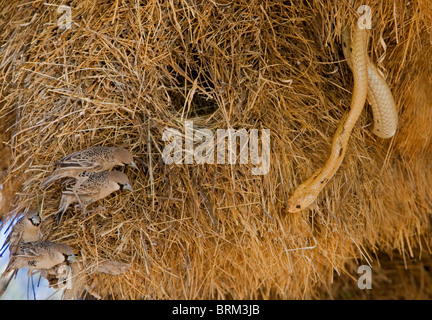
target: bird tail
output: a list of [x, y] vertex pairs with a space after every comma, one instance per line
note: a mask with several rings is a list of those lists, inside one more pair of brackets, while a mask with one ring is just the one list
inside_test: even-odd
[[54, 173], [45, 179], [40, 183], [40, 188], [44, 190], [49, 187], [52, 183], [61, 178], [62, 178], [62, 176], [54, 172]]
[[17, 273], [17, 270], [11, 270], [8, 272], [4, 271], [6, 272], [0, 277], [0, 297], [2, 297], [2, 296], [7, 289], [11, 281]]
[[65, 212], [69, 206], [72, 202], [71, 200], [71, 196], [67, 195], [62, 195], [57, 213], [57, 219], [56, 217], [57, 224], [60, 224], [62, 218]]

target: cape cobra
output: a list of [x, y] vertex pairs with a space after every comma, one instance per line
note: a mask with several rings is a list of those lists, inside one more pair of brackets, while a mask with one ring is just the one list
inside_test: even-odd
[[352, 130], [363, 109], [367, 97], [372, 107], [374, 122], [373, 133], [382, 138], [389, 138], [393, 136], [397, 128], [398, 118], [396, 107], [392, 94], [387, 84], [367, 55], [367, 31], [356, 26], [351, 40], [350, 29], [346, 28], [342, 35], [343, 49], [346, 60], [353, 73], [354, 81], [354, 85], [351, 103], [349, 112], [343, 116], [334, 136], [332, 143], [330, 156], [324, 166], [318, 170], [304, 182], [298, 186], [288, 201], [288, 211], [292, 213], [300, 211], [306, 208], [314, 202], [320, 192], [336, 172], [342, 162], [347, 149], [348, 141]]

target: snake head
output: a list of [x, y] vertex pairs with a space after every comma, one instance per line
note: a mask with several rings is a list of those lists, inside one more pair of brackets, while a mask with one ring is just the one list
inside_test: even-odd
[[307, 180], [306, 182], [297, 187], [297, 188], [289, 199], [288, 202], [288, 212], [291, 213], [295, 213], [305, 209], [313, 203], [317, 197], [318, 194], [312, 190], [311, 189]]

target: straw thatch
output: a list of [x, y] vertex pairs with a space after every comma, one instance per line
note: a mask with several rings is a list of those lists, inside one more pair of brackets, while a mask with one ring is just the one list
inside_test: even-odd
[[[174, 0], [160, 1], [96, 0], [46, 1], [0, 0], [0, 131], [3, 144], [0, 150], [8, 168], [0, 179], [4, 186], [2, 212], [3, 218], [10, 217], [13, 209], [29, 206], [39, 206], [45, 219], [44, 231], [46, 240], [66, 242], [74, 248], [80, 259], [80, 278], [94, 295], [106, 299], [298, 298], [331, 297], [333, 280], [356, 286], [353, 280], [337, 280], [338, 275], [356, 277], [349, 265], [377, 263], [379, 255], [399, 252], [402, 259], [423, 258], [430, 254], [432, 198], [431, 180], [432, 98], [432, 6], [430, 0], [381, 2], [377, 1], [224, 1]], [[400, 116], [400, 127], [395, 137], [389, 140], [377, 139], [370, 131], [371, 111], [365, 108], [350, 138], [349, 150], [340, 169], [310, 209], [292, 216], [286, 212], [287, 199], [296, 186], [324, 163], [328, 155], [333, 134], [351, 101], [352, 75], [343, 58], [340, 42], [341, 28], [357, 19], [356, 10], [363, 3], [372, 7], [371, 55], [385, 73], [394, 93]], [[95, 145], [122, 145], [135, 155], [140, 171], [124, 168], [135, 189], [134, 193], [118, 192], [94, 205], [88, 217], [69, 209], [62, 225], [57, 226], [52, 219], [58, 205], [60, 185], [41, 192], [38, 183], [52, 171], [52, 164], [64, 155]], [[184, 132], [184, 120], [192, 120], [197, 128], [222, 129], [271, 129], [270, 173], [260, 176], [251, 174], [252, 164], [166, 164], [162, 161], [163, 133], [167, 127]], [[99, 274], [97, 265], [107, 260], [128, 264], [128, 271], [119, 275]], [[56, 12], [60, 5], [71, 6], [72, 24], [68, 30], [58, 25], [58, 19], [66, 12]]]

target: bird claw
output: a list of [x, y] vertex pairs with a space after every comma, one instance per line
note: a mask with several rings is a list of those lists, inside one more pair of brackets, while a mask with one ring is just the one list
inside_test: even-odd
[[103, 212], [107, 211], [106, 210], [106, 208], [101, 205], [99, 206], [94, 210], [98, 213], [97, 214], [104, 218], [105, 218], [107, 217], [103, 215]]
[[[82, 211], [82, 215], [85, 217], [86, 217], [94, 213], [101, 215], [101, 212], [106, 211], [106, 208], [100, 205], [96, 208], [91, 210], [86, 210], [85, 207]], [[75, 207], [79, 207], [78, 203]]]
[[81, 204], [77, 204], [74, 206], [74, 210], [77, 211], [79, 207], [79, 209], [80, 209], [83, 216], [87, 216], [90, 212], [86, 210], [86, 208], [85, 207], [80, 205]]

